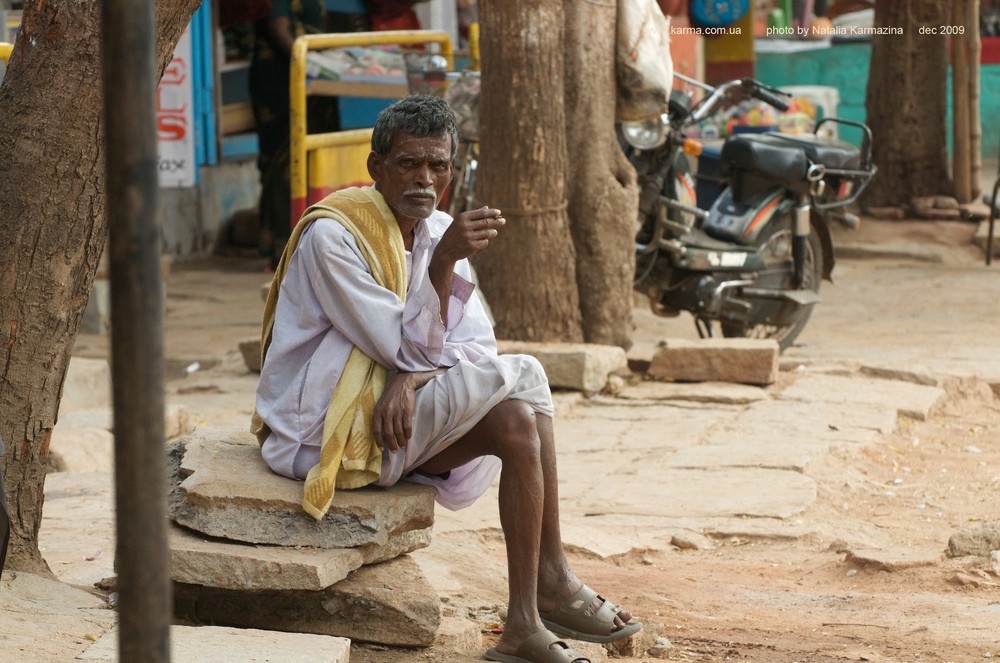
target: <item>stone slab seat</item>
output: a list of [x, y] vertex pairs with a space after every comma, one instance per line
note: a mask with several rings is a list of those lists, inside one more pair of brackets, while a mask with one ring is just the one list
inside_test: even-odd
[[175, 592], [175, 615], [195, 623], [339, 636], [391, 645], [424, 646], [432, 645], [440, 620], [440, 600], [407, 552], [429, 545], [433, 518], [435, 488], [404, 482], [387, 490], [373, 487], [337, 492], [328, 515], [319, 523], [301, 509], [303, 483], [274, 474], [262, 461], [255, 437], [244, 431], [200, 429], [168, 446], [168, 469], [170, 477], [169, 513], [174, 523], [170, 533], [171, 571]]
[[210, 538], [174, 525], [169, 530], [171, 580], [177, 582], [207, 587], [247, 591], [266, 590], [322, 590], [342, 580], [365, 563], [365, 558], [360, 549], [326, 549], [252, 545]]
[[408, 554], [386, 562], [365, 566], [353, 572], [345, 579], [325, 589], [316, 591], [279, 590], [243, 591], [174, 583], [175, 617], [191, 623], [337, 636], [360, 641], [407, 647], [426, 647], [433, 644], [441, 621], [441, 606], [439, 597], [422, 572], [420, 566]]
[[[319, 523], [301, 509], [303, 483], [274, 474], [263, 462], [256, 439], [247, 431], [200, 429], [168, 446], [168, 465], [170, 488], [168, 506], [170, 518], [177, 524], [208, 536], [244, 543], [321, 548], [396, 548], [396, 555], [428, 545], [433, 521], [435, 488], [404, 482], [388, 489], [373, 487], [337, 492], [329, 512]], [[365, 556], [374, 560], [388, 557], [370, 552]]]

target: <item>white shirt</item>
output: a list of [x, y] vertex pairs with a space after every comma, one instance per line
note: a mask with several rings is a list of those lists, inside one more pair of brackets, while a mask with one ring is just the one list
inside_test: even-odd
[[318, 219], [304, 231], [290, 260], [277, 303], [272, 341], [262, 368], [255, 408], [272, 432], [261, 449], [265, 462], [278, 474], [294, 478], [295, 459], [302, 445], [320, 448], [325, 415], [333, 392], [354, 345], [391, 371], [413, 372], [453, 366], [463, 359], [474, 362], [486, 354], [496, 355], [496, 342], [489, 319], [473, 287], [467, 259], [456, 264], [446, 327], [440, 319], [440, 301], [427, 272], [431, 256], [452, 217], [437, 210], [429, 218], [416, 225], [412, 251], [407, 252], [407, 292], [405, 304], [391, 291], [377, 284], [351, 233], [333, 219]]

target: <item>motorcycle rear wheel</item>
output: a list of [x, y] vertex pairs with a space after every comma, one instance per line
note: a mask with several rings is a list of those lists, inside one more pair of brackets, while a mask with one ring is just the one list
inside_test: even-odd
[[[770, 221], [761, 232], [760, 252], [768, 266], [767, 270], [759, 274], [755, 286], [773, 288], [791, 288], [793, 280], [792, 255], [792, 220], [788, 213]], [[800, 308], [790, 325], [775, 325], [762, 322], [755, 323], [752, 319], [749, 323], [721, 320], [720, 324], [724, 337], [772, 338], [778, 341], [781, 352], [791, 347], [807, 323], [813, 306]], [[803, 288], [819, 292], [823, 271], [823, 252], [818, 238], [813, 231], [808, 238]], [[783, 306], [796, 306], [790, 302]]]

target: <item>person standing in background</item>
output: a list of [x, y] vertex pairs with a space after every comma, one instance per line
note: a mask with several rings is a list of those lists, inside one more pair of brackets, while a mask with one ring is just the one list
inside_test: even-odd
[[[306, 34], [323, 33], [328, 30], [324, 0], [273, 0], [270, 14], [254, 23], [254, 46], [249, 75], [249, 88], [258, 138], [258, 169], [260, 174], [261, 192], [259, 208], [260, 224], [259, 251], [269, 257], [272, 270], [276, 266], [289, 236], [291, 227], [290, 152], [290, 127], [289, 74], [291, 51], [295, 39]], [[340, 128], [338, 103], [335, 97], [310, 96], [307, 100], [307, 120], [309, 133], [331, 132]]]
[[421, 24], [412, 6], [425, 0], [366, 0], [369, 12], [372, 30], [377, 31], [400, 30], [416, 30], [421, 29]]
[[356, 32], [370, 31], [371, 27], [367, 9], [364, 0], [324, 0], [327, 13], [327, 31], [333, 33]]
[[468, 35], [470, 26], [478, 21], [477, 0], [456, 0], [456, 4], [459, 38], [459, 48], [465, 50], [469, 49]]

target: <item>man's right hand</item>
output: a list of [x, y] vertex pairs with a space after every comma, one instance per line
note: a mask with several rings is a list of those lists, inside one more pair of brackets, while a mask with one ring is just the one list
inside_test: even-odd
[[497, 237], [499, 230], [506, 222], [500, 209], [485, 207], [460, 213], [452, 222], [441, 238], [432, 258], [432, 262], [439, 261], [454, 263], [488, 247], [490, 239]]
[[373, 411], [373, 432], [376, 444], [381, 451], [395, 453], [401, 448], [405, 448], [412, 434], [412, 423], [415, 399], [415, 391], [435, 377], [444, 373], [445, 368], [427, 372], [391, 374], [387, 380], [385, 388]]
[[428, 270], [430, 279], [440, 300], [442, 323], [448, 320], [448, 302], [455, 263], [472, 255], [488, 247], [489, 240], [498, 236], [498, 229], [506, 223], [500, 210], [485, 206], [481, 208], [460, 213], [452, 222], [441, 238], [431, 258]]

